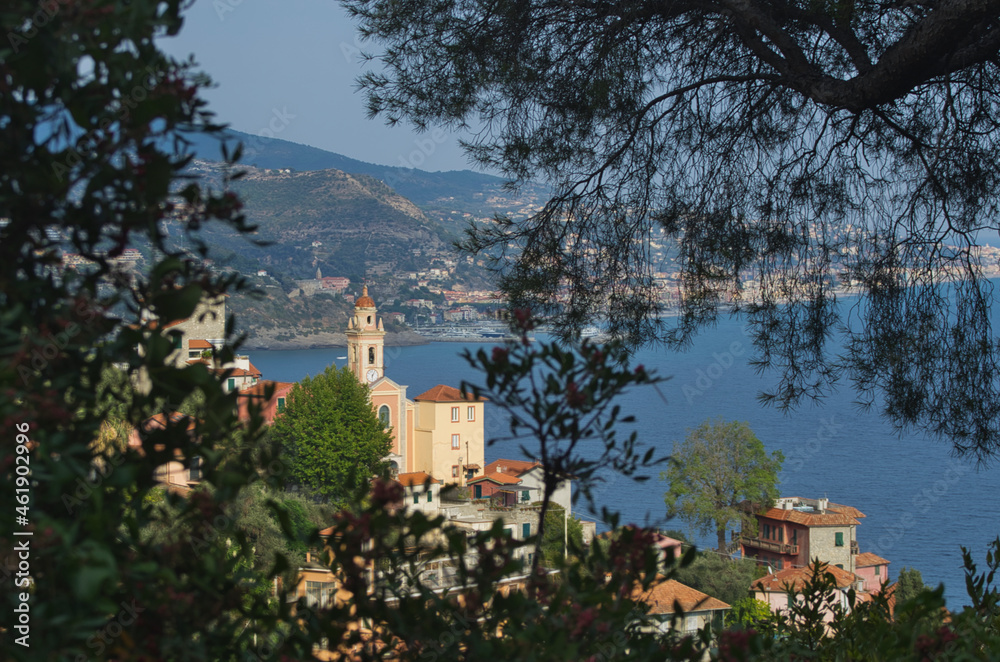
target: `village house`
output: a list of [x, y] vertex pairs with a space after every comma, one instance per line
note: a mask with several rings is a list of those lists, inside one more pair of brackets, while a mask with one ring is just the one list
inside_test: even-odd
[[864, 590], [872, 594], [876, 594], [880, 593], [888, 582], [888, 569], [889, 561], [873, 553], [865, 552], [858, 555], [855, 562], [856, 567], [855, 572], [858, 578], [864, 581]]
[[806, 567], [815, 558], [850, 573], [854, 573], [859, 550], [855, 529], [865, 515], [855, 508], [831, 503], [826, 498], [812, 499], [797, 497], [778, 498], [773, 507], [763, 510], [748, 502], [743, 502], [740, 507], [753, 513], [757, 521], [756, 532], [746, 530], [734, 536], [743, 555], [771, 565], [777, 570]]
[[689, 635], [710, 623], [715, 631], [722, 631], [724, 615], [730, 609], [730, 605], [675, 580], [659, 577], [651, 587], [645, 590], [640, 587], [634, 589], [631, 596], [632, 600], [646, 605], [649, 609], [648, 613], [656, 623], [655, 630], [664, 634], [676, 630]]
[[[801, 594], [805, 585], [813, 579], [814, 566], [789, 568], [771, 573], [752, 582], [751, 593], [754, 598], [768, 604], [772, 612], [779, 615], [789, 615], [789, 594], [796, 596]], [[860, 579], [853, 573], [834, 566], [823, 564], [820, 569], [833, 577], [832, 593], [824, 599], [823, 622], [828, 623], [834, 619], [833, 605], [838, 605], [845, 614], [851, 611], [847, 593], [852, 589], [862, 594], [864, 581]]]

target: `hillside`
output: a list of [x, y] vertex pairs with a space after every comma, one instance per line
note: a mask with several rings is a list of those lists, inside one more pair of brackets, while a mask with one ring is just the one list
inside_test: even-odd
[[[546, 199], [547, 188], [530, 184], [515, 194], [504, 189], [504, 179], [468, 170], [439, 172], [429, 172], [412, 168], [386, 166], [368, 163], [324, 150], [279, 139], [260, 137], [228, 129], [228, 144], [231, 148], [241, 141], [245, 147], [241, 163], [260, 169], [291, 169], [295, 171], [312, 171], [334, 169], [357, 175], [366, 175], [379, 180], [416, 205], [451, 234], [457, 236], [474, 219], [490, 219], [496, 214], [525, 216], [533, 212]], [[216, 161], [221, 159], [220, 141], [197, 134], [191, 137], [193, 153], [200, 159]]]

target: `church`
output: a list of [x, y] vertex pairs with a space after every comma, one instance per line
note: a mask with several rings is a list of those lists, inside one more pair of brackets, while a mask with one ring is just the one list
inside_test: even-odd
[[407, 386], [399, 385], [387, 376], [384, 369], [384, 331], [382, 320], [377, 317], [377, 309], [365, 285], [362, 295], [356, 301], [353, 315], [349, 320], [347, 329], [348, 367], [360, 382], [369, 385], [373, 407], [385, 427], [391, 430], [393, 445], [389, 459], [398, 474], [424, 472], [445, 483], [462, 485], [481, 474], [485, 465], [484, 406], [485, 398], [476, 398], [451, 386], [437, 385], [412, 399], [407, 398]]

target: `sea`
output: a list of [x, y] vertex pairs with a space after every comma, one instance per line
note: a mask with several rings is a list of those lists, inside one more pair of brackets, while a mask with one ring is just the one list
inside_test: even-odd
[[[622, 399], [623, 410], [635, 416], [634, 428], [644, 448], [653, 447], [658, 457], [667, 456], [688, 430], [714, 417], [747, 422], [769, 451], [780, 450], [785, 456], [779, 487], [782, 496], [825, 497], [835, 503], [857, 507], [865, 516], [856, 530], [861, 552], [872, 552], [890, 561], [890, 577], [894, 579], [902, 567], [917, 568], [928, 586], [943, 584], [948, 608], [957, 609], [968, 603], [961, 551], [965, 546], [982, 569], [988, 546], [1000, 533], [1000, 467], [977, 467], [974, 460], [955, 457], [949, 441], [917, 433], [898, 434], [876, 411], [861, 409], [847, 383], [818, 404], [808, 404], [787, 413], [759, 404], [758, 393], [774, 386], [775, 374], [759, 374], [747, 363], [753, 350], [740, 320], [723, 318], [715, 327], [703, 331], [689, 349], [680, 353], [661, 348], [639, 349], [633, 361], [667, 379], [657, 385], [635, 388]], [[439, 342], [410, 347], [386, 347], [385, 374], [407, 388], [410, 399], [438, 384], [482, 383], [483, 377], [462, 356], [463, 352], [490, 351], [490, 344]], [[594, 492], [596, 503], [619, 513], [621, 522], [683, 530], [703, 549], [715, 547], [715, 533], [692, 531], [680, 520], [665, 520], [664, 489], [659, 468], [647, 473], [650, 479], [640, 483], [605, 470]], [[322, 372], [328, 365], [346, 365], [345, 348], [251, 352], [250, 359], [267, 380], [294, 381]], [[506, 420], [496, 408], [487, 404], [485, 425], [487, 439], [486, 460], [527, 457], [519, 442], [488, 442], [506, 435]], [[585, 519], [599, 519], [581, 503], [573, 513]], [[598, 522], [598, 532], [607, 526]]]

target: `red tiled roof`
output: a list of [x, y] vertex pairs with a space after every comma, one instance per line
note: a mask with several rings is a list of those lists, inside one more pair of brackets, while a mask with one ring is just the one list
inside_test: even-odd
[[469, 483], [478, 482], [488, 480], [501, 485], [514, 485], [522, 483], [521, 479], [507, 474], [497, 473], [492, 473], [466, 481]]
[[213, 345], [206, 340], [202, 339], [190, 339], [188, 342], [189, 349], [212, 349]]
[[486, 474], [497, 473], [503, 473], [516, 476], [520, 476], [533, 468], [542, 466], [540, 462], [534, 461], [499, 459], [487, 464], [485, 471]]
[[856, 567], [867, 567], [879, 565], [886, 565], [891, 562], [873, 553], [866, 552], [858, 555], [855, 563]]
[[437, 484], [442, 482], [425, 472], [400, 473], [396, 479], [403, 487], [423, 486], [428, 483]]
[[464, 393], [453, 387], [442, 385], [438, 385], [415, 397], [414, 400], [426, 401], [443, 402], [474, 401], [487, 401], [484, 397], [475, 398], [470, 394]]
[[[751, 585], [751, 589], [767, 592], [785, 593], [789, 585], [796, 591], [800, 590], [813, 576], [813, 565], [802, 568], [789, 568], [767, 575], [756, 580]], [[823, 572], [832, 574], [838, 588], [846, 588], [857, 580], [855, 575], [835, 566], [823, 565]]]
[[633, 590], [631, 599], [637, 602], [643, 602], [650, 607], [649, 614], [670, 614], [675, 612], [678, 606], [684, 613], [724, 609], [729, 609], [730, 605], [675, 580], [671, 579], [657, 583], [644, 592], [639, 586]]
[[249, 373], [253, 376], [260, 377], [262, 374], [260, 370], [255, 367], [252, 363], [248, 361], [249, 369]]
[[739, 507], [765, 518], [780, 521], [785, 521], [806, 526], [840, 526], [859, 525], [860, 523], [857, 518], [866, 516], [853, 507], [843, 506], [838, 504], [828, 503], [825, 512], [804, 512], [793, 508], [789, 509], [774, 507], [762, 512], [759, 505], [746, 500], [741, 502]]
[[239, 391], [239, 396], [256, 397], [264, 397], [268, 386], [272, 386], [274, 395], [278, 395], [291, 389], [296, 384], [287, 382], [279, 382], [268, 380], [261, 380], [255, 384]]

